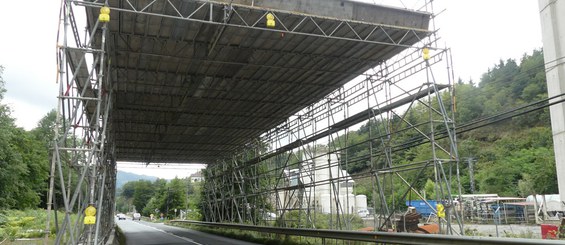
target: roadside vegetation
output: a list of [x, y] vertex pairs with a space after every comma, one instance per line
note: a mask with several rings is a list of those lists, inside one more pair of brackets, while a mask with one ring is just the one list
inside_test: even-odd
[[[5, 91], [5, 82], [2, 76], [4, 68], [0, 65], [0, 241], [9, 241], [18, 238], [31, 238], [45, 236], [42, 232], [45, 228], [46, 220], [46, 195], [48, 190], [49, 158], [49, 146], [52, 139], [56, 115], [55, 111], [51, 111], [40, 120], [36, 128], [28, 131], [15, 125], [15, 120], [11, 115], [11, 108], [3, 102]], [[62, 198], [60, 193], [56, 193], [55, 198], [60, 203]], [[51, 234], [55, 231], [54, 225]]]
[[[201, 220], [201, 215], [199, 210], [200, 196], [200, 185], [198, 182], [192, 183], [188, 178], [182, 179], [176, 178], [169, 181], [162, 179], [158, 179], [153, 182], [147, 180], [143, 180], [127, 182], [123, 187], [117, 190], [116, 209], [118, 212], [125, 213], [139, 212], [145, 217], [149, 217], [152, 213], [155, 221], [160, 221], [161, 214], [163, 214], [163, 219], [167, 220], [181, 217], [193, 220]], [[189, 211], [184, 213], [187, 209]]]
[[[11, 210], [4, 210], [0, 211], [0, 241], [14, 241], [15, 239], [30, 238], [42, 238], [46, 235], [42, 232], [45, 230], [47, 212], [42, 209]], [[57, 226], [53, 223], [50, 228], [49, 236], [52, 237], [56, 234]], [[64, 212], [59, 211], [57, 214], [59, 226], [63, 222]], [[76, 222], [76, 216], [74, 213], [71, 217], [71, 222]]]

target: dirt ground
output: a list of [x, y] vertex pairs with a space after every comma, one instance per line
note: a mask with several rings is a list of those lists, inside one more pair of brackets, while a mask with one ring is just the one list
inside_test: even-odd
[[[509, 225], [498, 225], [498, 237], [511, 237], [532, 238], [541, 239], [541, 227], [538, 225], [530, 225], [514, 224]], [[468, 235], [485, 236], [490, 236], [497, 237], [497, 226], [490, 224], [465, 224], [465, 230], [470, 231]]]

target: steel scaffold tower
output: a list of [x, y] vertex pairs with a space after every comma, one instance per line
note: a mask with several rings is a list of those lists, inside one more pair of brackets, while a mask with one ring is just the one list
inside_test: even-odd
[[[367, 72], [355, 82], [346, 85], [327, 96], [321, 101], [304, 109], [248, 146], [238, 156], [209, 165], [204, 173], [206, 180], [204, 188], [205, 197], [204, 214], [205, 221], [240, 223], [300, 228], [358, 229], [352, 226], [356, 213], [352, 204], [356, 181], [370, 181], [372, 185], [370, 206], [375, 208], [372, 226], [377, 230], [393, 229], [401, 218], [407, 201], [418, 199], [434, 200], [445, 208], [446, 217], [430, 217], [438, 222], [442, 233], [463, 235], [463, 226], [459, 209], [456, 209], [454, 198], [462, 193], [459, 177], [459, 164], [453, 116], [452, 87], [453, 76], [448, 49], [438, 47], [436, 34], [431, 36]], [[351, 128], [362, 123], [369, 136], [361, 141], [353, 141]], [[344, 171], [350, 164], [366, 163], [366, 170], [353, 174]], [[435, 197], [430, 197], [421, 191], [427, 180], [432, 180]], [[442, 61], [446, 64], [447, 70], [441, 78], [435, 76]], [[415, 159], [410, 157], [415, 151], [426, 152], [428, 157], [424, 159]], [[361, 148], [369, 149], [361, 154], [352, 155], [352, 151]], [[425, 201], [426, 205], [436, 214], [437, 206]], [[431, 2], [420, 9], [434, 11]], [[422, 50], [431, 50], [429, 56], [423, 59]], [[427, 118], [424, 123], [416, 121], [416, 117]]]
[[[352, 42], [360, 44], [407, 48], [405, 52], [381, 63], [378, 67], [366, 73], [364, 79], [353, 85], [340, 88], [321, 101], [308, 107], [248, 145], [238, 154], [210, 166], [205, 173], [207, 178], [205, 189], [205, 219], [209, 221], [264, 224], [293, 227], [352, 229], [353, 210], [349, 196], [355, 187], [353, 181], [361, 179], [373, 179], [374, 207], [380, 207], [377, 228], [388, 226], [395, 212], [399, 210], [398, 200], [385, 201], [385, 199], [412, 188], [408, 183], [401, 187], [390, 185], [397, 178], [410, 183], [420, 179], [405, 173], [433, 167], [432, 178], [438, 189], [436, 198], [450, 200], [449, 182], [454, 171], [450, 167], [458, 162], [451, 118], [438, 95], [449, 86], [436, 83], [430, 68], [446, 58], [447, 50], [436, 47], [436, 36], [419, 39], [422, 30], [367, 23], [359, 23], [246, 6], [208, 1], [124, 1], [118, 6], [110, 6], [113, 11], [139, 16], [150, 16], [169, 20], [204, 23], [215, 26], [232, 27], [244, 29]], [[105, 45], [106, 25], [97, 20], [88, 27], [85, 38], [79, 34], [73, 8], [80, 5], [92, 10], [105, 5], [106, 1], [76, 1], [64, 0], [61, 8], [62, 20], [58, 53], [60, 93], [58, 129], [52, 163], [49, 204], [47, 230], [54, 228], [51, 203], [56, 208], [58, 194], [65, 209], [64, 223], [58, 229], [57, 240], [66, 243], [101, 243], [111, 229], [115, 185], [115, 154], [108, 123], [112, 105], [109, 72], [110, 63], [106, 55], [110, 46]], [[401, 112], [403, 106], [413, 105], [416, 100], [429, 107], [429, 124], [412, 126], [408, 117]], [[431, 157], [425, 161], [406, 164], [396, 158], [402, 150], [419, 145], [430, 146]], [[368, 121], [373, 124], [386, 126], [373, 128], [368, 139], [351, 144], [349, 127]], [[369, 171], [353, 175], [343, 172], [339, 168], [365, 160], [371, 167]], [[83, 210], [91, 205], [98, 209], [96, 225], [83, 225]], [[275, 30], [262, 27], [259, 23], [266, 14], [272, 14], [281, 28]], [[425, 71], [430, 75], [414, 87], [399, 85]], [[395, 141], [397, 135], [408, 131], [416, 132], [414, 138], [406, 142]], [[366, 146], [371, 150], [361, 155], [351, 156], [348, 151], [358, 146]], [[429, 61], [423, 61], [420, 56], [422, 47], [432, 47], [433, 53]], [[196, 8], [189, 13], [182, 7], [184, 2], [194, 2]], [[404, 39], [415, 38], [421, 42], [412, 46], [403, 43]], [[330, 206], [324, 206], [319, 191], [323, 190]], [[330, 31], [322, 26], [325, 21], [337, 24]], [[174, 10], [173, 14], [161, 13], [162, 9]], [[392, 32], [401, 33], [400, 38], [393, 38]], [[77, 219], [72, 221], [70, 213], [77, 213]], [[317, 27], [312, 29], [302, 28], [307, 24]], [[360, 26], [370, 31], [359, 32]], [[276, 219], [269, 214], [276, 212]], [[262, 14], [245, 15], [250, 12]], [[214, 50], [215, 42], [209, 47]]]
[[[57, 243], [97, 243], [106, 237], [112, 224], [112, 217], [115, 185], [115, 160], [114, 147], [108, 119], [112, 108], [112, 87], [109, 74], [111, 65], [107, 54], [124, 51], [108, 50], [114, 48], [104, 42], [110, 27], [89, 15], [110, 2], [99, 0], [88, 1], [74, 0], [63, 0], [61, 7], [61, 21], [58, 38], [57, 58], [59, 69], [58, 81], [60, 86], [57, 128], [52, 161], [46, 230], [57, 229]], [[207, 1], [140, 1], [125, 0], [111, 2], [111, 10], [124, 15], [129, 14], [139, 17], [154, 17], [189, 23], [202, 23], [218, 26], [228, 27], [317, 38], [338, 41], [347, 41], [371, 45], [389, 45], [407, 48], [411, 39], [421, 40], [419, 35], [426, 35], [426, 31], [358, 21], [349, 21], [317, 16], [299, 15], [289, 11], [259, 8], [246, 5]], [[214, 183], [219, 188], [229, 188], [230, 192], [217, 192], [221, 205], [214, 206], [215, 211], [209, 215], [222, 220], [249, 220], [257, 217], [257, 205], [252, 208], [248, 203], [258, 203], [266, 198], [262, 195], [255, 195], [258, 189], [265, 188], [264, 182], [272, 179], [248, 178], [249, 175], [260, 176], [266, 169], [260, 166], [250, 169], [237, 165], [219, 170], [226, 171], [221, 181]], [[89, 206], [99, 208], [96, 225], [83, 225], [84, 209]], [[88, 25], [83, 36], [75, 14], [84, 7], [87, 13]], [[262, 20], [266, 14], [272, 14], [277, 20], [278, 29], [271, 29], [261, 26]], [[253, 149], [243, 155], [232, 157], [235, 163], [247, 158], [254, 154], [258, 156], [265, 152]], [[57, 215], [51, 211], [63, 206], [66, 213], [61, 226], [56, 225]], [[186, 9], [187, 2], [196, 6], [191, 10]], [[327, 23], [336, 23], [329, 32]], [[71, 217], [72, 212], [78, 214], [76, 219]], [[209, 48], [214, 49], [218, 38]], [[305, 196], [306, 192], [300, 191], [300, 196]], [[165, 8], [174, 12], [162, 12]], [[226, 172], [235, 168], [237, 171]]]
[[[57, 118], [51, 163], [46, 226], [46, 243], [50, 229], [56, 231], [56, 244], [103, 244], [113, 228], [113, 212], [115, 188], [116, 164], [111, 139], [107, 138], [108, 120], [111, 107], [111, 82], [108, 75], [109, 63], [106, 57], [105, 39], [107, 30], [105, 21], [97, 21], [91, 26], [87, 26], [87, 31], [82, 36], [75, 14], [75, 7], [70, 0], [62, 0], [60, 11], [60, 21], [57, 42], [57, 57], [58, 73], [57, 82], [60, 88], [58, 98]], [[94, 224], [86, 224], [84, 211], [88, 207], [95, 207], [96, 211]], [[56, 210], [65, 212], [60, 218]]]

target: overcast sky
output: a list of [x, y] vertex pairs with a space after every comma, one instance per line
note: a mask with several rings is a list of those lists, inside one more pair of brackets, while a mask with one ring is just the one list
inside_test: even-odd
[[[2, 103], [10, 106], [17, 125], [29, 130], [35, 127], [40, 119], [50, 110], [56, 108], [57, 102], [58, 87], [56, 83], [56, 46], [57, 26], [60, 0], [28, 0], [26, 1], [3, 1], [2, 7], [3, 11], [0, 29], [3, 33], [0, 39], [0, 65], [5, 67], [3, 77], [6, 83], [7, 92]], [[439, 34], [446, 46], [452, 48], [455, 76], [467, 81], [471, 79], [478, 83], [481, 75], [501, 59], [505, 60], [509, 58], [519, 60], [526, 53], [531, 54], [532, 50], [541, 48], [542, 44], [538, 5], [538, 1], [532, 0], [523, 1], [509, 0], [434, 0], [435, 13], [438, 13], [445, 9], [436, 20], [436, 27], [440, 29]], [[422, 3], [424, 1], [394, 0], [395, 3], [401, 2], [407, 4], [409, 9], [417, 6], [414, 2]], [[391, 0], [361, 0], [366, 2], [387, 3]]]

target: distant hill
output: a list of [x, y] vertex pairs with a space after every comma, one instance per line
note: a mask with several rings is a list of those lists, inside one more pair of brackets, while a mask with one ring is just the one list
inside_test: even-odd
[[116, 189], [117, 189], [121, 188], [124, 184], [131, 181], [144, 180], [148, 180], [152, 182], [159, 178], [158, 177], [152, 176], [142, 175], [121, 171], [118, 170], [117, 174], [116, 185]]

